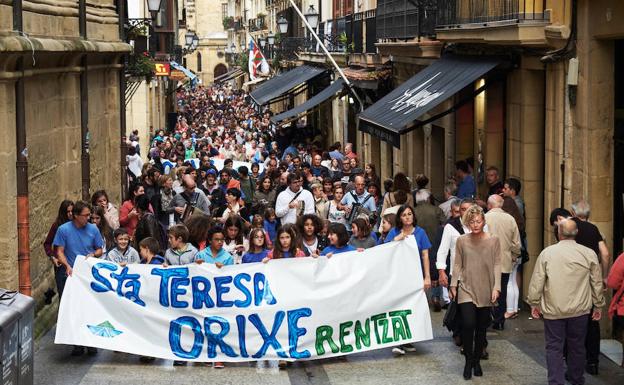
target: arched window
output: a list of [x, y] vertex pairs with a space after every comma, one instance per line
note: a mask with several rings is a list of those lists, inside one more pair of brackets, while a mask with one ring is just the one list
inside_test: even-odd
[[198, 73], [202, 72], [202, 60], [201, 53], [199, 52], [197, 52], [197, 71]]

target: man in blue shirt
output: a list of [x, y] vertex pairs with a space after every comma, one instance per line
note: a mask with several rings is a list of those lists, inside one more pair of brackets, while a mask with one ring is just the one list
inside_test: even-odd
[[473, 177], [470, 173], [468, 163], [464, 160], [456, 162], [456, 176], [458, 184], [457, 197], [461, 199], [466, 198], [474, 198], [476, 195], [476, 186], [475, 181]]
[[[68, 276], [72, 275], [73, 266], [78, 256], [101, 258], [103, 251], [103, 239], [97, 227], [93, 224], [89, 223], [91, 212], [90, 206], [85, 202], [79, 201], [74, 204], [72, 212], [73, 217], [72, 221], [65, 223], [59, 227], [52, 244], [56, 247], [57, 260], [56, 265], [56, 275], [59, 292], [59, 297], [61, 297]], [[84, 354], [84, 346], [75, 346], [71, 354], [75, 356]], [[88, 354], [96, 354], [98, 349], [87, 347]]]
[[354, 178], [355, 189], [350, 192], [345, 194], [341, 202], [342, 205], [347, 206], [348, 213], [354, 209], [354, 205], [357, 204], [361, 205], [362, 207], [370, 212], [376, 212], [376, 205], [374, 199], [366, 190], [366, 185], [364, 177], [359, 175]]

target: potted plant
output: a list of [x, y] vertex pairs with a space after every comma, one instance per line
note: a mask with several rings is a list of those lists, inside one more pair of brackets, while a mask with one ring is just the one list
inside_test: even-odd
[[223, 18], [223, 26], [225, 30], [234, 28], [234, 17], [230, 16], [227, 16]]

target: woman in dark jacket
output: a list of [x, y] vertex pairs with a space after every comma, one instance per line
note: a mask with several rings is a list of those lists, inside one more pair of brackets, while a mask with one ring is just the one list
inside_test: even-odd
[[274, 188], [270, 176], [265, 176], [261, 178], [257, 186], [257, 190], [254, 196], [252, 204], [252, 213], [257, 214], [263, 215], [266, 208], [275, 206], [276, 196], [276, 192]]
[[53, 223], [43, 244], [46, 254], [50, 259], [54, 266], [55, 278], [58, 292], [61, 292], [60, 287], [64, 286], [65, 271], [65, 267], [61, 265], [56, 256], [56, 251], [53, 245], [53, 241], [56, 235], [58, 228], [63, 224], [73, 219], [72, 208], [73, 210], [73, 202], [70, 200], [64, 200], [60, 205], [55, 221]]

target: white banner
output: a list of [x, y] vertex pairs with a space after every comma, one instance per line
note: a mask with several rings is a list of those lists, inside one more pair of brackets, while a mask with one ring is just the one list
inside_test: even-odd
[[203, 362], [214, 361], [249, 361], [259, 359], [276, 359], [291, 360], [324, 358], [433, 339], [430, 317], [415, 239], [409, 236], [406, 241], [393, 242], [364, 251], [339, 254], [330, 258], [301, 258], [274, 260], [266, 264], [259, 263], [229, 266], [219, 269], [211, 264], [177, 266], [131, 265], [124, 267], [95, 258], [77, 258], [71, 278], [67, 282], [60, 306], [55, 343], [83, 345], [167, 359]]
[[[233, 169], [237, 170], [241, 166], [246, 166], [251, 174], [251, 169], [252, 163], [248, 162], [237, 161], [233, 161], [233, 166], [232, 164]], [[213, 164], [220, 172], [224, 167], [224, 159], [213, 157], [211, 159]], [[191, 159], [186, 159], [185, 162], [191, 162], [196, 170], [200, 165], [200, 159], [193, 158]], [[258, 163], [259, 167], [259, 171], [261, 174], [264, 170], [264, 162]]]

